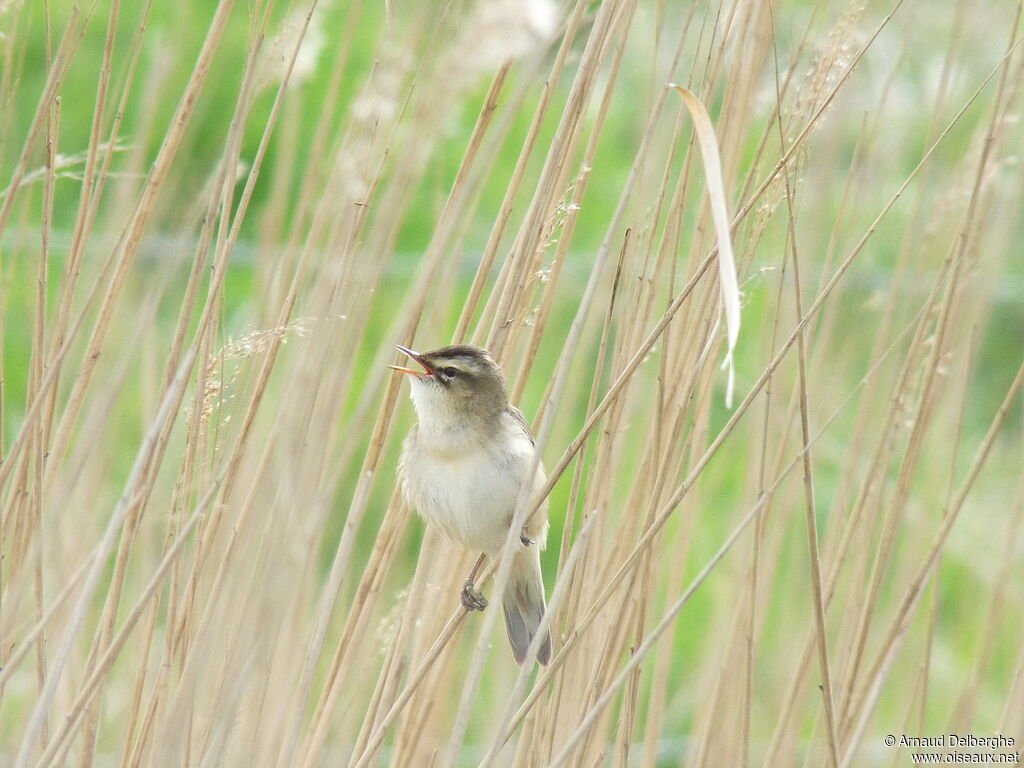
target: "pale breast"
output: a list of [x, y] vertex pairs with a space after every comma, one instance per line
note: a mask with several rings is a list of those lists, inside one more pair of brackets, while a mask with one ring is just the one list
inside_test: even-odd
[[400, 473], [404, 493], [408, 502], [430, 523], [436, 525], [450, 538], [473, 550], [495, 555], [503, 545], [523, 480], [529, 470], [534, 448], [528, 438], [496, 441], [488, 445], [476, 445], [463, 451], [438, 453], [428, 450], [414, 430], [407, 439], [403, 449]]

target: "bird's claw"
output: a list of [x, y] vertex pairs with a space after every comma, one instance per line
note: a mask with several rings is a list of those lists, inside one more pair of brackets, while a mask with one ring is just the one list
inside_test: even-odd
[[524, 547], [528, 547], [536, 543], [535, 539], [528, 536], [525, 526], [524, 527], [520, 534], [520, 539], [521, 543]]
[[476, 589], [472, 581], [467, 580], [461, 593], [461, 602], [464, 607], [471, 611], [482, 611], [487, 607], [488, 603], [487, 599]]

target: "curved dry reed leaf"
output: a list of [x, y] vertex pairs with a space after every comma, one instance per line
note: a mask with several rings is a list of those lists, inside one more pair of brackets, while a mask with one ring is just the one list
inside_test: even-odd
[[725, 312], [728, 348], [723, 366], [728, 368], [728, 380], [726, 394], [726, 405], [731, 409], [735, 377], [733, 356], [740, 328], [740, 300], [735, 263], [731, 241], [730, 230], [720, 159], [720, 152], [714, 126], [704, 105], [689, 89], [676, 84], [670, 84], [681, 96], [693, 120], [702, 158], [713, 221], [719, 248], [718, 258], [720, 287]]

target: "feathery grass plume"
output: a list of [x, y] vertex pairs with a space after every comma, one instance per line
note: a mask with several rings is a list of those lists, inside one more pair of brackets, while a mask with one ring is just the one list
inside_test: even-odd
[[497, 0], [474, 4], [467, 22], [462, 28], [462, 42], [454, 48], [463, 53], [458, 62], [452, 62], [456, 68], [451, 73], [459, 77], [460, 71], [469, 74], [492, 73], [507, 62], [541, 55], [554, 37], [559, 27], [559, 9], [552, 0]]
[[236, 339], [229, 337], [221, 349], [209, 358], [201, 376], [202, 407], [199, 413], [201, 422], [208, 422], [215, 411], [220, 409], [227, 397], [226, 392], [237, 379], [242, 369], [236, 365], [225, 371], [225, 364], [265, 353], [271, 346], [273, 342], [287, 343], [289, 336], [305, 337], [309, 334], [309, 318], [301, 318], [286, 325], [274, 328], [253, 330]]
[[[75, 172], [68, 170], [85, 164], [88, 158], [88, 154], [85, 150], [71, 155], [66, 155], [59, 153], [54, 154], [52, 165], [27, 171], [20, 179], [19, 186], [24, 186], [42, 181], [46, 178], [47, 174], [53, 173], [53, 179], [68, 179], [78, 181], [84, 180], [81, 172]], [[112, 144], [102, 143], [96, 149], [101, 152], [124, 152], [130, 148], [122, 143]], [[0, 198], [6, 198], [10, 191], [9, 187], [0, 191]], [[124, 177], [124, 174], [112, 173], [108, 173], [109, 177]]]
[[[327, 34], [323, 26], [324, 15], [329, 13], [331, 4], [328, 0], [320, 0], [314, 9], [308, 27], [306, 21], [307, 10], [300, 8], [293, 9], [282, 21], [277, 34], [261, 48], [255, 66], [256, 89], [261, 90], [281, 81], [287, 76], [292, 86], [298, 86], [310, 79], [314, 74], [322, 51], [327, 41]], [[292, 64], [293, 53], [295, 58]]]

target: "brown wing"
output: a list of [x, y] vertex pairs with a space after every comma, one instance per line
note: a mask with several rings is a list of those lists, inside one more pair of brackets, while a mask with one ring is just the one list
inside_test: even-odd
[[[548, 511], [548, 500], [546, 499], [524, 527], [528, 537], [536, 542], [542, 550], [546, 545], [548, 529], [547, 515]], [[508, 405], [508, 413], [534, 446], [535, 441], [526, 418], [520, 410], [514, 406]], [[538, 472], [534, 482], [535, 491], [540, 489], [547, 479], [542, 465], [538, 467]]]
[[510, 404], [508, 407], [508, 413], [512, 416], [514, 421], [520, 426], [524, 433], [529, 439], [531, 443], [535, 445], [535, 441], [528, 422], [522, 412], [516, 407]]

